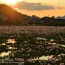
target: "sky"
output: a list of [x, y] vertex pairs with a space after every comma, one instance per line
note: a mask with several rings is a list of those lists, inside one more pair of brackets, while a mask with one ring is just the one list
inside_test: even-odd
[[29, 16], [35, 15], [40, 17], [49, 16], [64, 16], [65, 14], [65, 0], [9, 0], [11, 1], [7, 0], [8, 1], [4, 0], [0, 0], [0, 3], [5, 3], [11, 6], [18, 11], [24, 14], [31, 15]]

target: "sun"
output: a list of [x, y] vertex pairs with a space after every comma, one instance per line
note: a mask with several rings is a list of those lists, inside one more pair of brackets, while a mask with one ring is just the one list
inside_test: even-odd
[[3, 0], [4, 3], [7, 4], [13, 5], [20, 1], [24, 1], [22, 0], [5, 0], [7, 1]]
[[5, 3], [8, 4], [12, 4], [12, 5], [17, 3], [19, 1], [17, 0], [6, 0]]

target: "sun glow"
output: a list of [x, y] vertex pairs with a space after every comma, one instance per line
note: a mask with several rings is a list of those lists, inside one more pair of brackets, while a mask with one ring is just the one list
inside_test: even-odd
[[2, 1], [3, 3], [13, 5], [17, 3], [18, 2], [23, 1], [21, 0], [5, 0], [7, 1], [3, 0]]

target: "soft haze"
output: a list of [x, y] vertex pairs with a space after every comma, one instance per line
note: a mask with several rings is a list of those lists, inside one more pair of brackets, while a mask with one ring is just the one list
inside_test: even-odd
[[[8, 5], [12, 5], [13, 8], [14, 8], [20, 12], [24, 14], [31, 15], [35, 15], [40, 17], [47, 16], [64, 16], [65, 14], [65, 0], [20, 0], [19, 2], [19, 0], [15, 3], [17, 4], [13, 4], [15, 5], [10, 4]], [[3, 2], [7, 2], [4, 0], [0, 0], [0, 2], [5, 1]], [[6, 3], [6, 4], [7, 4], [8, 3]]]

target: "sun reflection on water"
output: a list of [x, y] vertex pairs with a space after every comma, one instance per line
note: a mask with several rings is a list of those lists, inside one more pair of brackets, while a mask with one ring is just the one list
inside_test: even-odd
[[34, 59], [35, 60], [39, 60], [37, 59], [42, 60], [48, 60], [52, 58], [54, 56], [52, 55], [50, 56], [44, 56]]
[[6, 52], [2, 52], [0, 55], [2, 57], [7, 56], [12, 52], [10, 51]]
[[12, 44], [16, 43], [16, 40], [14, 39], [9, 39], [5, 42], [8, 43], [12, 43]]

